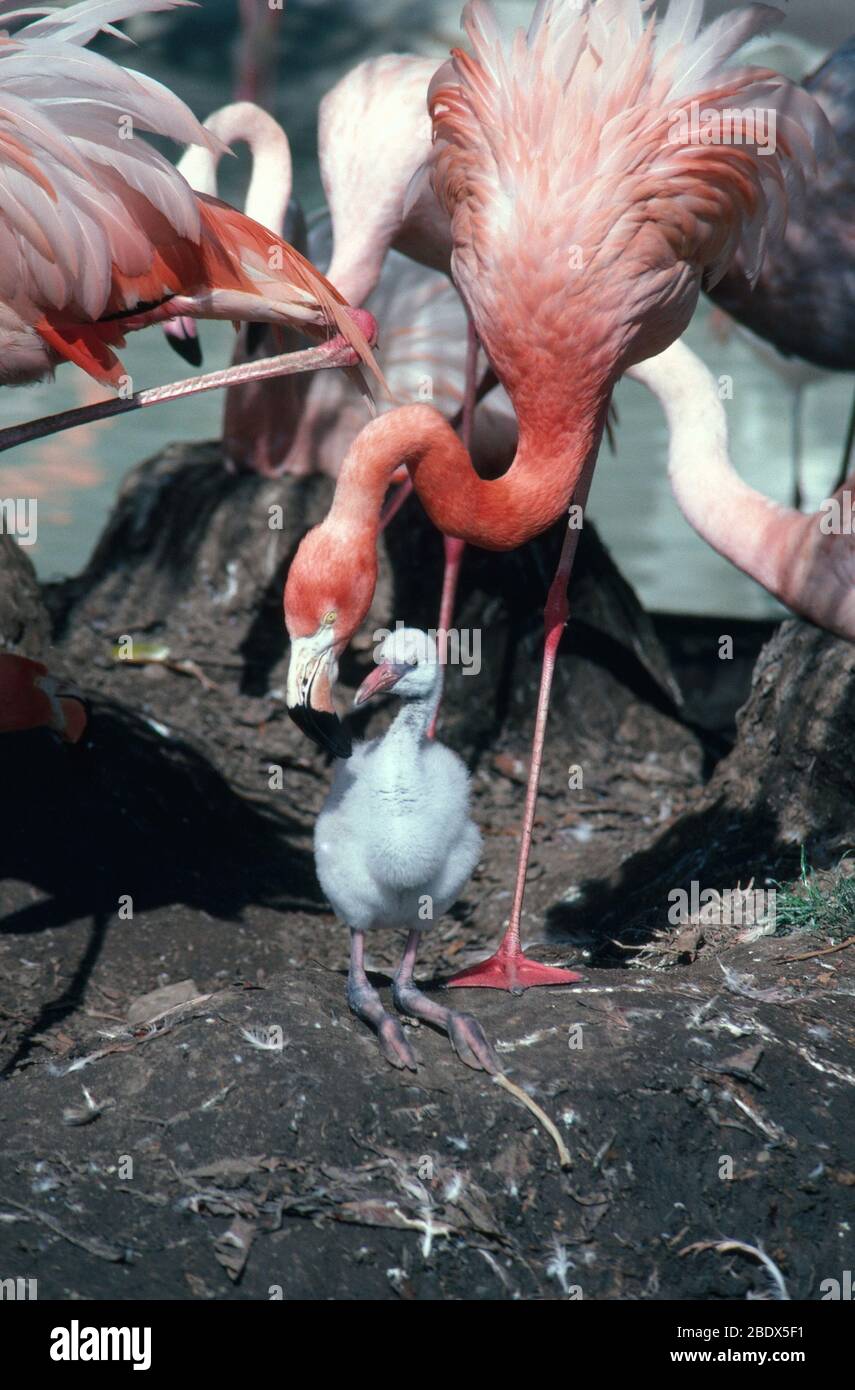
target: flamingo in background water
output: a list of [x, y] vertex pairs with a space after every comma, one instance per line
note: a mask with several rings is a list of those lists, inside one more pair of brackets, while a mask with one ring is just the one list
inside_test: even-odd
[[[348, 750], [331, 698], [339, 655], [364, 619], [375, 589], [378, 514], [390, 475], [404, 462], [426, 511], [443, 532], [489, 549], [512, 549], [570, 516], [545, 613], [545, 646], [513, 906], [507, 930], [496, 956], [457, 975], [451, 983], [520, 990], [532, 985], [572, 983], [579, 976], [528, 959], [521, 950], [520, 925], [551, 686], [558, 646], [569, 612], [566, 590], [613, 385], [628, 368], [663, 351], [687, 328], [703, 282], [724, 273], [742, 240], [750, 271], [760, 265], [766, 231], [785, 222], [785, 186], [794, 197], [812, 160], [811, 136], [821, 145], [828, 132], [824, 117], [808, 95], [771, 71], [724, 67], [743, 42], [778, 16], [763, 8], [730, 13], [701, 30], [701, 7], [692, 0], [674, 0], [663, 19], [640, 0], [604, 0], [595, 6], [539, 0], [527, 33], [508, 43], [489, 5], [475, 0], [463, 12], [472, 53], [457, 52], [433, 79], [430, 99], [436, 145], [430, 173], [437, 195], [452, 219], [454, 276], [494, 370], [510, 396], [520, 428], [517, 454], [507, 473], [491, 482], [479, 478], [463, 445], [441, 416], [427, 405], [403, 407], [367, 424], [344, 459], [330, 515], [304, 538], [289, 572], [283, 602], [292, 645], [286, 699], [296, 722], [340, 756]], [[761, 156], [755, 143], [700, 143], [691, 138], [691, 114], [741, 107], [777, 114], [777, 149]]]
[[[245, 215], [280, 237], [286, 236], [286, 223], [293, 183], [293, 169], [290, 145], [286, 133], [274, 118], [252, 101], [240, 100], [214, 111], [204, 121], [204, 128], [212, 139], [205, 145], [191, 144], [178, 162], [177, 169], [195, 192], [214, 198], [218, 196], [218, 171], [221, 158], [236, 143], [246, 142], [251, 154], [252, 168], [243, 209]], [[171, 346], [195, 367], [201, 365], [202, 357], [194, 319], [180, 317], [164, 323], [164, 331]], [[245, 360], [245, 343], [237, 347], [233, 361]], [[300, 244], [297, 249], [304, 254], [306, 245]], [[297, 241], [293, 233], [287, 240]]]
[[[754, 283], [746, 274], [741, 257], [709, 294], [714, 302], [755, 335], [771, 344], [773, 369], [790, 381], [793, 394], [793, 450], [797, 469], [795, 501], [800, 506], [801, 388], [827, 371], [855, 372], [855, 39], [853, 35], [803, 81], [803, 87], [824, 111], [836, 137], [836, 149], [820, 162], [810, 188], [810, 201], [803, 211], [790, 216], [783, 242], [770, 250]], [[854, 399], [837, 486], [847, 477], [855, 429], [855, 403]]]
[[[182, 102], [163, 86], [84, 48], [96, 33], [131, 15], [174, 8], [181, 0], [86, 0], [65, 8], [51, 8], [0, 44], [0, 185], [0, 384], [18, 384], [46, 376], [63, 360], [71, 360], [101, 382], [120, 387], [129, 380], [112, 348], [123, 345], [126, 332], [177, 316], [263, 321], [294, 326], [322, 338], [333, 328], [368, 362], [372, 355], [363, 331], [369, 320], [351, 316], [337, 291], [291, 246], [225, 204], [194, 194], [176, 170], [140, 133], [146, 131], [219, 149]], [[22, 10], [5, 13], [3, 23], [15, 25], [34, 12]]]
[[266, 0], [238, 0], [241, 29], [237, 68], [236, 99], [256, 103], [266, 100], [273, 84], [277, 46], [277, 26], [282, 14], [285, 0], [280, 5]]

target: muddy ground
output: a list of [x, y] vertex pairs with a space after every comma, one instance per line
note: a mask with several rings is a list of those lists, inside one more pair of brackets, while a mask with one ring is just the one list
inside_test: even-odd
[[[853, 950], [793, 960], [833, 943], [820, 933], [760, 935], [749, 926], [670, 923], [668, 893], [693, 882], [720, 889], [796, 879], [802, 844], [817, 868], [832, 868], [855, 840], [850, 759], [855, 661], [852, 649], [809, 628], [648, 618], [588, 527], [571, 592], [573, 616], [560, 656], [523, 935], [535, 956], [580, 967], [585, 981], [571, 990], [464, 996], [506, 1061], [507, 1073], [554, 1119], [573, 1160], [562, 1172], [554, 1140], [515, 1097], [457, 1063], [444, 1037], [414, 1028], [419, 1075], [394, 1073], [344, 1005], [347, 937], [324, 903], [313, 874], [310, 834], [330, 770], [287, 719], [282, 700], [287, 653], [280, 612], [281, 579], [300, 534], [329, 504], [327, 481], [226, 478], [214, 447], [172, 450], [132, 473], [90, 567], [79, 580], [39, 591], [18, 550], [0, 555], [0, 644], [43, 656], [86, 688], [91, 722], [83, 744], [67, 748], [43, 731], [2, 737], [5, 824], [0, 853], [0, 1276], [38, 1277], [40, 1298], [304, 1298], [736, 1299], [769, 1291], [756, 1258], [687, 1248], [723, 1236], [763, 1246], [795, 1299], [819, 1299], [821, 1282], [852, 1266]], [[558, 537], [511, 556], [468, 555], [458, 621], [481, 632], [481, 673], [450, 672], [441, 735], [468, 760], [486, 853], [461, 902], [425, 939], [420, 972], [431, 988], [495, 944], [507, 915], [539, 657], [539, 611]], [[374, 610], [341, 675], [345, 700], [369, 668], [374, 626], [433, 621], [442, 547], [411, 501], [390, 530]], [[117, 662], [111, 644], [127, 634], [167, 647], [170, 665]], [[370, 962], [382, 987], [397, 958], [398, 937], [378, 933]], [[355, 720], [356, 735], [378, 731], [390, 713], [379, 708]], [[272, 502], [286, 507], [282, 531], [267, 528]], [[733, 656], [721, 660], [721, 635], [733, 637]], [[582, 787], [568, 787], [569, 767], [582, 768]]]

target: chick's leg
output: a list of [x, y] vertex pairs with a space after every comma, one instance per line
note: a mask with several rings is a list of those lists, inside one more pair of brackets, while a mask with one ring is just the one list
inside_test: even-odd
[[385, 1010], [376, 989], [369, 983], [364, 966], [364, 931], [353, 929], [351, 933], [351, 958], [347, 986], [348, 1005], [354, 1014], [368, 1024], [377, 1034], [381, 1052], [388, 1062], [400, 1069], [417, 1070], [415, 1055], [406, 1039], [400, 1021]]
[[459, 1057], [465, 1064], [475, 1069], [483, 1069], [494, 1076], [502, 1070], [499, 1062], [479, 1023], [470, 1015], [447, 1008], [430, 999], [417, 988], [413, 976], [420, 935], [419, 930], [413, 930], [409, 936], [403, 957], [393, 982], [393, 996], [396, 1007], [403, 1012], [432, 1024], [446, 1033]]

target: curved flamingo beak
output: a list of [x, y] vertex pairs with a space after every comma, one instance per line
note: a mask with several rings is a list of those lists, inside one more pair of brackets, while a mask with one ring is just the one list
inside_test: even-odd
[[332, 689], [337, 673], [337, 666], [330, 628], [323, 628], [311, 637], [299, 637], [292, 640], [286, 690], [286, 702], [289, 716], [305, 734], [323, 749], [338, 758], [349, 758], [352, 753], [352, 742], [350, 734], [342, 725], [333, 703]]
[[377, 695], [392, 690], [402, 678], [411, 668], [406, 665], [384, 662], [376, 666], [359, 687], [354, 698], [354, 706], [358, 707]]

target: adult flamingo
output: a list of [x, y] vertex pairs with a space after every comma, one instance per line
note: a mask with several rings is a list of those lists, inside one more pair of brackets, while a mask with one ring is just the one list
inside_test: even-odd
[[[750, 267], [760, 264], [766, 231], [784, 223], [784, 187], [795, 193], [813, 154], [806, 129], [821, 143], [826, 121], [807, 94], [768, 70], [724, 68], [743, 42], [778, 16], [764, 7], [728, 14], [701, 31], [702, 6], [694, 0], [675, 0], [661, 20], [640, 0], [604, 0], [596, 7], [539, 0], [526, 35], [507, 43], [489, 5], [475, 0], [463, 12], [472, 53], [458, 52], [434, 78], [430, 97], [436, 143], [431, 178], [453, 224], [453, 270], [489, 359], [511, 398], [519, 425], [519, 445], [511, 469], [493, 482], [480, 479], [458, 437], [430, 406], [408, 406], [368, 423], [347, 454], [328, 519], [304, 538], [287, 578], [284, 612], [292, 643], [286, 703], [299, 724], [339, 755], [348, 748], [331, 699], [339, 655], [368, 611], [375, 585], [378, 512], [389, 477], [404, 462], [427, 512], [443, 532], [489, 549], [514, 548], [570, 514], [560, 559], [547, 599], [545, 647], [515, 889], [509, 925], [496, 956], [456, 976], [450, 983], [520, 990], [532, 985], [571, 983], [578, 976], [528, 959], [521, 951], [520, 924], [554, 664], [569, 610], [566, 590], [613, 385], [629, 367], [661, 352], [684, 331], [696, 305], [702, 279], [722, 274], [743, 238]], [[761, 156], [756, 143], [701, 143], [692, 123], [701, 110], [718, 118], [741, 103], [755, 117], [776, 111], [777, 147]]]
[[[446, 277], [392, 250], [386, 256], [378, 283], [366, 304], [383, 329], [375, 357], [389, 387], [390, 398], [376, 402], [381, 414], [396, 402], [419, 400], [429, 388], [431, 403], [447, 418], [457, 418], [463, 410], [466, 378], [466, 312], [456, 291]], [[326, 372], [311, 376], [298, 421], [290, 426], [289, 442], [276, 471], [302, 475], [319, 472], [336, 479], [346, 451], [365, 423], [364, 411], [345, 374]], [[516, 441], [516, 421], [505, 393], [497, 386], [485, 397], [472, 422], [471, 451], [478, 472], [500, 472], [512, 459]], [[323, 214], [310, 222], [309, 249], [314, 263], [327, 264], [331, 231], [330, 219]], [[241, 447], [238, 438], [231, 439], [230, 449]], [[392, 505], [402, 500], [399, 488]]]
[[[24, 24], [0, 44], [0, 84], [4, 96], [0, 116], [0, 384], [18, 384], [46, 376], [63, 360], [73, 361], [102, 383], [122, 387], [128, 379], [113, 348], [123, 344], [126, 332], [180, 315], [289, 324], [322, 338], [332, 326], [369, 359], [371, 353], [361, 328], [331, 285], [290, 246], [227, 205], [193, 193], [177, 171], [139, 132], [220, 148], [183, 103], [163, 86], [84, 48], [99, 30], [131, 15], [172, 8], [181, 0], [83, 0], [66, 8], [47, 8], [42, 17]], [[19, 25], [33, 10], [5, 13], [4, 24]]]
[[803, 483], [804, 443], [803, 431], [804, 397], [806, 390], [816, 383], [828, 380], [829, 374], [825, 369], [814, 366], [802, 358], [783, 355], [769, 342], [753, 333], [728, 315], [724, 310], [715, 309], [710, 317], [710, 329], [715, 340], [723, 346], [737, 336], [767, 369], [775, 375], [789, 397], [790, 411], [790, 460], [792, 476], [791, 504], [798, 509], [802, 508], [804, 497]]

